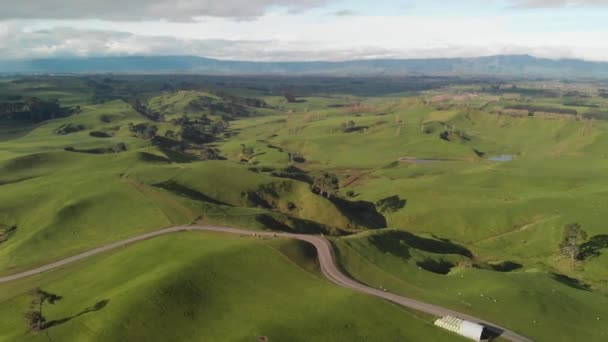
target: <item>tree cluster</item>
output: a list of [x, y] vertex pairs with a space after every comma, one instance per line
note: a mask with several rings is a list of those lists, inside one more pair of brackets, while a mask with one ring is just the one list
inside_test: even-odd
[[312, 190], [316, 193], [329, 199], [333, 196], [337, 195], [340, 188], [338, 179], [335, 175], [328, 173], [323, 173], [323, 174], [313, 179]]
[[130, 131], [136, 135], [137, 137], [145, 139], [150, 139], [154, 138], [157, 134], [158, 130], [158, 126], [148, 123], [142, 123], [134, 125], [135, 124], [130, 123], [129, 126], [129, 131]]
[[208, 92], [219, 97], [228, 102], [239, 105], [244, 106], [256, 108], [271, 108], [265, 101], [259, 99], [242, 97], [233, 95], [223, 91], [215, 90], [209, 90]]
[[160, 113], [157, 112], [150, 109], [142, 102], [137, 98], [136, 98], [132, 100], [131, 99], [130, 104], [133, 110], [134, 110], [143, 116], [153, 121], [155, 121], [159, 122], [164, 120], [164, 116]]
[[284, 97], [288, 103], [296, 103], [298, 102], [296, 96], [291, 92], [286, 90], [283, 94]]
[[248, 159], [252, 158], [255, 154], [255, 151], [253, 147], [242, 144], [241, 145], [241, 154], [244, 158]]
[[45, 324], [47, 320], [43, 314], [43, 308], [46, 303], [53, 304], [62, 299], [62, 297], [45, 291], [37, 287], [32, 293], [33, 298], [30, 305], [30, 309], [25, 315], [26, 322], [31, 330], [40, 331], [46, 329]]
[[565, 225], [562, 240], [559, 246], [560, 248], [560, 253], [565, 257], [569, 259], [573, 262], [580, 259], [581, 253], [581, 247], [587, 239], [587, 234], [582, 228], [580, 224], [576, 223]]
[[342, 123], [340, 127], [343, 133], [349, 133], [355, 131], [357, 126], [355, 122], [351, 120], [345, 123]]
[[35, 97], [27, 97], [21, 101], [11, 102], [4, 102], [0, 103], [0, 119], [39, 122], [68, 116], [80, 112], [80, 107], [75, 107], [71, 108], [65, 107], [61, 107], [57, 99], [49, 100], [45, 100]]

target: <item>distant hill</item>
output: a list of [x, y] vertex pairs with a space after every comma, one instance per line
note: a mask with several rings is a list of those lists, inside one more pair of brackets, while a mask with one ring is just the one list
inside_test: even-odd
[[568, 59], [557, 60], [537, 58], [527, 55], [502, 55], [497, 56], [469, 58], [425, 59], [392, 59], [362, 60], [338, 62], [264, 62], [230, 61], [191, 56], [136, 56], [114, 57], [58, 58], [22, 60], [0, 60], [0, 73], [20, 74], [45, 73], [190, 73], [232, 75], [236, 74], [333, 75], [351, 75], [355, 76], [372, 75], [453, 75], [533, 77], [558, 78], [608, 78], [608, 63]]

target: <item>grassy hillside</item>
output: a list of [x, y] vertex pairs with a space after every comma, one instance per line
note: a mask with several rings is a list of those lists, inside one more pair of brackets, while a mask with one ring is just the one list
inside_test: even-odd
[[[10, 116], [0, 122], [0, 274], [10, 274], [108, 243], [171, 225], [197, 223], [331, 235], [344, 268], [356, 278], [368, 284], [483, 317], [541, 341], [606, 340], [603, 325], [608, 297], [606, 219], [608, 124], [600, 114], [608, 111], [608, 101], [593, 84], [558, 84], [553, 88], [531, 82], [495, 86], [494, 82], [441, 84], [431, 92], [413, 94], [414, 85], [400, 87], [394, 79], [385, 88], [375, 80], [320, 79], [270, 80], [135, 76], [119, 78], [45, 78], [0, 84], [6, 108], [26, 95], [60, 99], [60, 105], [74, 110], [67, 117], [31, 122]], [[226, 333], [230, 340], [246, 340], [259, 333], [279, 340], [305, 338], [311, 329], [322, 340], [391, 340], [393, 336], [428, 337], [438, 333], [410, 316], [403, 325], [393, 307], [347, 294], [304, 272], [285, 263], [284, 255], [300, 260], [299, 266], [314, 271], [314, 265], [297, 244], [213, 237], [214, 245], [194, 249], [187, 239], [174, 237], [131, 247], [112, 256], [77, 265], [68, 277], [67, 270], [5, 286], [3, 309], [12, 317], [0, 331], [9, 340], [24, 333], [8, 329], [36, 281], [67, 298], [53, 309], [59, 317], [72, 315], [91, 305], [87, 298], [111, 299], [105, 309], [83, 315], [51, 330], [65, 339], [101, 340], [128, 333], [129, 339], [166, 338], [173, 323], [187, 338], [216, 339]], [[565, 226], [577, 222], [588, 235], [580, 247], [588, 254], [579, 261], [568, 260], [560, 250]], [[70, 283], [88, 284], [97, 274], [111, 273], [109, 280], [84, 287], [82, 298], [70, 299]], [[505, 112], [506, 108], [524, 105], [545, 109], [575, 109], [561, 113]], [[318, 315], [311, 313], [319, 293], [332, 293]], [[261, 304], [268, 295], [270, 302], [291, 301], [271, 312]], [[196, 320], [196, 325], [155, 318], [177, 316]], [[132, 282], [126, 280], [128, 266], [142, 271]], [[231, 316], [242, 317], [243, 329], [235, 329]], [[345, 316], [352, 321], [339, 330], [337, 317]], [[244, 283], [259, 295], [253, 297], [242, 293]], [[205, 313], [201, 317], [189, 317], [188, 307]], [[202, 292], [216, 316], [195, 295]], [[86, 328], [70, 324], [95, 318]], [[234, 309], [240, 301], [251, 318]], [[264, 292], [282, 282], [281, 293]], [[242, 261], [238, 277], [228, 272]], [[129, 316], [141, 306], [141, 319]], [[421, 324], [409, 333], [408, 324]], [[377, 324], [376, 317], [391, 318]], [[206, 322], [209, 328], [192, 328]], [[295, 99], [282, 95], [289, 90]]]
[[590, 341], [604, 341], [608, 333], [605, 327], [607, 296], [601, 289], [589, 288], [573, 279], [559, 274], [556, 270], [528, 260], [523, 265], [510, 260], [494, 261], [487, 263], [473, 257], [469, 250], [454, 243], [395, 230], [390, 230], [344, 238], [336, 241], [343, 266], [353, 276], [374, 287], [381, 287], [400, 294], [411, 296], [473, 314], [498, 322], [516, 331], [521, 331], [538, 341], [570, 341], [580, 338]]
[[[271, 341], [387, 341], [396, 338], [416, 341], [429, 338], [444, 341], [462, 340], [436, 329], [424, 319], [391, 304], [330, 285], [314, 269], [316, 260], [297, 243], [288, 241], [263, 241], [245, 238], [208, 234], [187, 233], [149, 241], [57, 271], [0, 287], [0, 341], [47, 341], [49, 335], [53, 340], [103, 341], [113, 340], [180, 341], [204, 340], [253, 341], [264, 335]], [[27, 333], [22, 317], [29, 305], [29, 291], [38, 286], [65, 298], [43, 309], [48, 318], [56, 324], [40, 335]], [[288, 256], [282, 250], [290, 251]]]

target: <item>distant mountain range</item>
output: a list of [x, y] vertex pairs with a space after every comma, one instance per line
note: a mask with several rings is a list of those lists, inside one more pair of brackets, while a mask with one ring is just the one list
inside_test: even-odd
[[527, 55], [502, 55], [498, 56], [470, 58], [418, 59], [392, 59], [362, 60], [338, 62], [264, 62], [230, 61], [191, 56], [136, 56], [114, 57], [53, 58], [22, 60], [0, 60], [0, 73], [8, 74], [95, 73], [191, 73], [225, 75], [322, 75], [345, 76], [387, 76], [410, 75], [473, 76], [499, 76], [555, 78], [592, 78], [601, 79], [608, 78], [608, 62], [594, 62], [571, 59], [556, 60], [537, 58]]

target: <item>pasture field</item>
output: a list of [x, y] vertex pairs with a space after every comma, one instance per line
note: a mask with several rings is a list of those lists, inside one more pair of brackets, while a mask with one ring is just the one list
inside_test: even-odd
[[[391, 304], [330, 285], [316, 271], [316, 261], [304, 247], [292, 241], [257, 241], [253, 239], [210, 234], [186, 233], [145, 242], [47, 274], [2, 286], [0, 297], [0, 341], [47, 341], [49, 337], [54, 340], [101, 341], [116, 340], [177, 341], [210, 340], [255, 341], [259, 336], [278, 341], [284, 340], [303, 341], [392, 340], [398, 335], [400, 339], [417, 340], [428, 338], [445, 341], [459, 341], [463, 340], [435, 328], [426, 319]], [[46, 317], [54, 325], [46, 331], [36, 334], [29, 333], [23, 323], [22, 310], [31, 300], [29, 291], [38, 286], [64, 298], [44, 308]]]
[[[342, 268], [359, 282], [491, 320], [538, 341], [608, 340], [608, 232], [605, 226], [608, 216], [608, 120], [607, 101], [593, 85], [548, 84], [508, 81], [425, 83], [418, 90], [392, 79], [384, 88], [379, 81], [296, 79], [259, 79], [188, 78], [188, 86], [178, 90], [176, 77], [115, 77], [32, 77], [0, 83], [0, 102], [19, 103], [29, 97], [57, 101], [62, 109], [44, 120], [24, 120], [19, 113], [0, 113], [0, 276], [39, 266], [115, 241], [178, 224], [214, 224], [258, 230], [286, 231], [330, 236]], [[130, 340], [164, 340], [176, 330], [176, 339], [248, 341], [266, 335], [270, 340], [371, 341], [456, 339], [432, 327], [430, 318], [333, 286], [320, 277], [312, 254], [299, 243], [191, 233], [149, 241], [53, 272], [0, 286], [0, 340], [44, 340], [46, 332], [30, 333], [23, 322], [30, 290], [38, 286], [66, 298], [48, 308], [49, 319], [71, 318], [46, 330], [56, 340], [103, 341], [122, 336]], [[575, 222], [586, 232], [576, 261], [563, 256], [564, 227]], [[109, 300], [100, 310], [76, 314], [102, 300]]]

